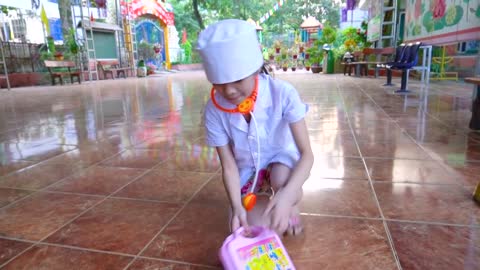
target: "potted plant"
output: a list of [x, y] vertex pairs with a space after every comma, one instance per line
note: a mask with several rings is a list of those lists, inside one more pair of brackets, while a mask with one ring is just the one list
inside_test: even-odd
[[307, 49], [307, 53], [309, 54], [309, 58], [308, 58], [310, 65], [311, 63], [311, 68], [313, 73], [318, 73], [322, 71], [322, 66], [321, 66], [324, 55], [322, 47], [323, 44], [322, 44], [321, 40], [316, 40], [313, 45], [313, 46]]
[[284, 72], [288, 71], [288, 65], [289, 67], [288, 62], [284, 62], [282, 66], [282, 68]]
[[274, 43], [275, 51], [277, 54], [280, 53], [281, 47], [282, 43], [281, 45], [281, 41], [277, 40], [275, 40]]
[[145, 61], [143, 60], [139, 60], [138, 64], [137, 65], [137, 76], [140, 77], [146, 77], [147, 75], [147, 69], [145, 65]]
[[57, 50], [54, 54], [55, 60], [59, 61], [63, 61], [64, 60], [64, 56], [62, 52], [58, 51]]
[[73, 54], [77, 54], [78, 52], [78, 45], [75, 40], [75, 31], [74, 29], [70, 29], [69, 33], [66, 38], [65, 40], [65, 44], [69, 51]]
[[150, 63], [146, 65], [147, 72], [147, 76], [148, 75], [154, 74], [154, 73], [157, 68], [156, 66], [151, 63]]
[[271, 49], [268, 49], [269, 60], [272, 61], [275, 59], [275, 50], [273, 48], [269, 48]]
[[153, 47], [154, 51], [156, 54], [160, 53], [160, 50], [161, 52], [163, 46], [160, 44], [155, 44]]
[[301, 42], [299, 44], [299, 53], [303, 53], [304, 51], [304, 44], [305, 43]]
[[294, 65], [292, 65], [291, 68], [293, 72], [295, 72], [297, 67]]
[[281, 51], [281, 58], [282, 60], [286, 60], [288, 55], [288, 53], [287, 49], [283, 48]]
[[305, 67], [306, 71], [309, 71], [311, 67], [311, 63], [308, 59], [305, 64]]

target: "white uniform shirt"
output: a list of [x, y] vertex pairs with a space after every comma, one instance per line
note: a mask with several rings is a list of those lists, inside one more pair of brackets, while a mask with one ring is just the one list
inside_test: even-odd
[[[258, 94], [253, 113], [258, 126], [258, 131], [256, 130], [253, 117], [248, 124], [241, 113], [228, 113], [221, 111], [209, 100], [205, 110], [205, 124], [207, 136], [206, 141], [209, 146], [216, 147], [230, 144], [238, 167], [241, 180], [241, 186], [245, 185], [248, 180], [255, 172], [258, 155], [260, 155], [260, 170], [273, 162], [279, 162], [293, 169], [300, 156], [299, 152], [290, 130], [289, 124], [303, 119], [309, 107], [302, 102], [295, 88], [284, 81], [276, 80], [267, 75], [259, 74]], [[227, 108], [235, 107], [217, 93], [215, 97], [220, 106]], [[260, 153], [258, 152], [257, 131], [260, 140]]]

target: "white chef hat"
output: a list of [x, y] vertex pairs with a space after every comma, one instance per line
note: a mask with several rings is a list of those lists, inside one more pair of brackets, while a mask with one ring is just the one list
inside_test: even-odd
[[255, 26], [246, 21], [234, 19], [223, 20], [209, 26], [200, 33], [196, 47], [203, 61], [203, 66], [208, 79], [212, 84], [225, 84], [243, 79], [251, 75], [260, 69], [263, 64], [263, 57], [257, 35]]

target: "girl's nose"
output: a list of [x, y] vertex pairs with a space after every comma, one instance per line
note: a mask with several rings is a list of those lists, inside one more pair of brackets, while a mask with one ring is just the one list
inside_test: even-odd
[[236, 93], [236, 89], [232, 86], [233, 85], [227, 84], [225, 87], [224, 93], [228, 96], [229, 96]]

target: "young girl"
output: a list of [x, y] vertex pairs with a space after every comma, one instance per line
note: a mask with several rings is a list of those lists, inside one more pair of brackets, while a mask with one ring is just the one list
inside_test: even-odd
[[[246, 21], [236, 20], [224, 20], [210, 26], [199, 35], [197, 49], [201, 56], [207, 78], [213, 85], [210, 99], [205, 108], [205, 123], [207, 134], [207, 144], [212, 147], [216, 147], [221, 163], [224, 183], [231, 205], [232, 213], [230, 223], [230, 227], [233, 232], [241, 226], [247, 227], [251, 224], [267, 226], [281, 234], [285, 232], [296, 234], [302, 230], [298, 207], [302, 194], [302, 186], [309, 175], [314, 159], [304, 118], [308, 108], [301, 100], [296, 90], [289, 84], [272, 78], [263, 72], [263, 58], [255, 27]], [[249, 193], [258, 173], [258, 178], [254, 191], [258, 193], [273, 190], [267, 205], [256, 204], [255, 211], [247, 211], [242, 203], [242, 197]], [[253, 214], [261, 209], [261, 215]]]

